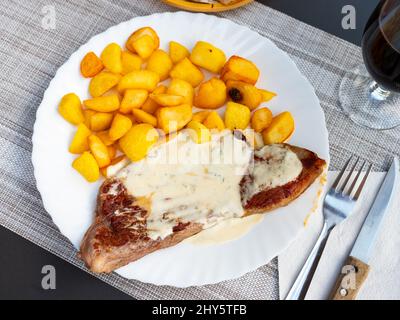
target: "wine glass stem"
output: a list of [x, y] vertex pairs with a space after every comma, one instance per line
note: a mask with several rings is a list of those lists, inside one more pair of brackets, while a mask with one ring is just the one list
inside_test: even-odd
[[373, 100], [383, 101], [385, 100], [389, 97], [391, 93], [389, 90], [383, 89], [383, 88], [379, 86], [377, 82], [373, 81], [370, 86], [370, 94]]

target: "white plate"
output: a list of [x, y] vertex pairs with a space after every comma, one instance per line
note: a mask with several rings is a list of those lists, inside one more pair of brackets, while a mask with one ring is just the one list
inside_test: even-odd
[[[169, 40], [176, 40], [191, 49], [197, 40], [209, 41], [224, 50], [228, 57], [235, 54], [245, 57], [255, 62], [261, 70], [261, 76], [257, 86], [277, 92], [279, 96], [267, 104], [275, 114], [285, 110], [292, 112], [296, 121], [296, 130], [289, 143], [307, 148], [316, 152], [324, 159], [329, 160], [328, 137], [324, 115], [311, 85], [300, 73], [288, 55], [276, 47], [272, 42], [247, 28], [227, 20], [208, 15], [179, 12], [158, 14], [136, 18], [113, 27], [94, 37], [86, 44], [79, 48], [59, 70], [50, 84], [38, 109], [33, 138], [33, 161], [37, 183], [45, 207], [62, 233], [78, 248], [85, 232], [93, 220], [97, 191], [100, 183], [88, 184], [70, 167], [75, 156], [68, 153], [68, 146], [75, 128], [62, 119], [57, 111], [57, 106], [62, 96], [69, 92], [76, 92], [82, 100], [88, 98], [88, 79], [84, 79], [79, 72], [80, 61], [89, 50], [99, 55], [104, 47], [111, 42], [117, 42], [122, 46], [132, 31], [144, 26], [152, 26], [158, 33], [161, 40], [161, 48], [167, 49]], [[311, 211], [318, 187], [317, 183], [303, 195], [287, 207], [278, 210], [266, 216], [264, 220], [241, 238], [224, 244], [211, 246], [198, 246], [187, 243], [153, 253], [116, 271], [124, 277], [160, 285], [171, 285], [181, 287], [214, 283], [238, 277], [265, 264], [287, 247], [303, 227], [304, 219]]]

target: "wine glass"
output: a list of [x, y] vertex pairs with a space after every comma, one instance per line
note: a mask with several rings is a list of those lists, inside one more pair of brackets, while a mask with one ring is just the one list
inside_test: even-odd
[[346, 114], [357, 124], [370, 128], [382, 130], [396, 127], [400, 125], [400, 0], [382, 0], [369, 20], [365, 29], [362, 41], [362, 47], [363, 57], [365, 65], [359, 66], [354, 70], [347, 72], [341, 84], [339, 95], [341, 105]]

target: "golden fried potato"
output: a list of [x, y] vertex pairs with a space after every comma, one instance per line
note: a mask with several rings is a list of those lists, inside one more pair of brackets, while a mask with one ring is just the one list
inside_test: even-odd
[[246, 106], [236, 103], [232, 102], [228, 102], [225, 114], [225, 124], [226, 128], [233, 130], [238, 129], [245, 129], [248, 125], [250, 121], [250, 109]]
[[216, 47], [209, 43], [202, 41], [198, 41], [194, 47], [190, 56], [192, 63], [209, 71], [218, 74], [221, 70], [226, 62], [226, 57], [224, 52], [220, 49]]
[[157, 118], [150, 114], [140, 109], [133, 109], [132, 112], [133, 115], [136, 120], [140, 123], [146, 123], [151, 125], [154, 127], [158, 126], [157, 125]]
[[90, 126], [91, 130], [96, 132], [106, 130], [110, 128], [114, 115], [113, 113], [107, 113], [99, 112], [91, 116], [90, 122], [91, 120], [91, 122]]
[[89, 150], [88, 139], [88, 138], [91, 134], [91, 132], [84, 123], [80, 123], [77, 128], [77, 130], [69, 147], [69, 152], [75, 154], [80, 154], [84, 152]]
[[192, 119], [193, 121], [197, 121], [198, 122], [203, 123], [204, 121], [210, 113], [210, 111], [201, 111], [194, 113]]
[[163, 94], [150, 94], [150, 98], [152, 99], [158, 104], [162, 106], [168, 107], [169, 106], [175, 106], [183, 104], [185, 100], [184, 97], [180, 96], [181, 95]]
[[114, 144], [115, 141], [111, 139], [111, 137], [109, 135], [109, 131], [105, 130], [106, 131], [101, 131], [96, 133], [97, 136], [101, 139], [104, 144], [108, 147]]
[[169, 133], [177, 131], [181, 129], [188, 123], [189, 123], [192, 118], [192, 107], [186, 103], [182, 105], [173, 107], [163, 107], [158, 109], [156, 113], [157, 118], [158, 122], [158, 127], [164, 131], [165, 133]]
[[169, 54], [172, 61], [175, 64], [190, 56], [190, 53], [188, 49], [182, 45], [174, 41], [171, 41], [169, 44]]
[[204, 77], [204, 76], [200, 69], [197, 68], [188, 58], [184, 58], [184, 59], [175, 65], [171, 71], [170, 74], [171, 77], [187, 81], [188, 82], [193, 86], [191, 87], [196, 87], [203, 81]]
[[102, 72], [101, 72], [91, 79], [89, 86], [89, 91], [92, 97], [97, 97], [101, 96], [109, 90], [118, 84], [121, 78], [122, 77], [118, 74], [111, 73], [111, 72], [104, 71]]
[[122, 150], [131, 161], [139, 161], [146, 157], [149, 149], [158, 141], [159, 135], [157, 131], [154, 127], [149, 124], [144, 123], [142, 124], [135, 125], [120, 139], [119, 144]]
[[98, 180], [100, 175], [99, 167], [94, 157], [90, 152], [86, 151], [72, 162], [72, 167], [80, 173], [88, 182], [94, 182]]
[[261, 108], [257, 110], [256, 110], [252, 116], [251, 121], [251, 126], [256, 132], [260, 132], [267, 128], [271, 124], [273, 116], [272, 117], [272, 112], [267, 108]]
[[101, 54], [101, 59], [104, 65], [107, 69], [113, 73], [120, 74], [122, 71], [122, 63], [121, 56], [122, 52], [121, 48], [118, 44], [114, 43], [112, 43], [107, 46], [106, 47]]
[[120, 106], [120, 101], [118, 95], [114, 94], [113, 95], [105, 96], [98, 97], [90, 99], [84, 101], [84, 106], [89, 109], [100, 112], [112, 112], [118, 110]]
[[220, 116], [216, 111], [213, 111], [209, 113], [209, 114], [206, 118], [203, 123], [208, 129], [216, 129], [219, 131], [221, 131], [225, 129], [225, 126], [224, 122]]
[[96, 111], [90, 110], [91, 109], [87, 109], [83, 110], [84, 117], [85, 121], [84, 119], [84, 124], [85, 124], [87, 128], [91, 129], [91, 117], [96, 114]]
[[[146, 112], [150, 114], [154, 114], [156, 110], [160, 107], [161, 107], [159, 104], [149, 97], [142, 106], [141, 109]], [[167, 88], [163, 85], [159, 85], [153, 92], [153, 94], [164, 94], [167, 90]]]
[[208, 109], [216, 109], [224, 105], [227, 98], [226, 87], [225, 83], [221, 80], [217, 78], [213, 78], [201, 84], [197, 93], [194, 98], [194, 105], [199, 108]]
[[139, 108], [144, 104], [148, 97], [148, 93], [146, 90], [142, 89], [127, 89], [122, 100], [120, 107], [119, 112], [126, 114], [130, 113], [133, 109]]
[[259, 70], [254, 63], [244, 58], [237, 56], [232, 56], [226, 63], [221, 72], [221, 79], [226, 82], [229, 80], [240, 81], [255, 85], [258, 80], [260, 74]]
[[249, 110], [254, 110], [259, 106], [263, 99], [262, 92], [254, 86], [250, 84], [240, 81], [234, 81], [230, 80], [226, 82], [227, 88], [228, 97], [234, 102], [239, 103], [245, 105], [251, 109]]
[[193, 120], [188, 123], [186, 127], [189, 129], [189, 132], [193, 140], [198, 144], [209, 142], [211, 139], [211, 134], [209, 129], [201, 123]]
[[162, 81], [166, 80], [169, 76], [169, 74], [173, 66], [172, 60], [166, 52], [160, 49], [154, 51], [150, 57], [148, 61], [146, 69], [155, 72], [160, 75], [160, 80]]
[[153, 28], [149, 27], [145, 27], [139, 29], [132, 34], [128, 39], [126, 43], [126, 48], [133, 53], [137, 53], [142, 59], [146, 59], [150, 57], [154, 50], [158, 49], [160, 44], [158, 35]]
[[81, 105], [81, 101], [77, 95], [73, 93], [69, 93], [69, 94], [64, 95], [59, 104], [58, 110], [62, 117], [67, 121], [75, 125], [77, 125], [85, 121]]
[[191, 105], [193, 104], [194, 93], [194, 89], [190, 83], [186, 81], [179, 79], [172, 79], [169, 86], [167, 90], [167, 93], [173, 95], [178, 95], [184, 97], [184, 99], [183, 103]]
[[100, 58], [93, 52], [88, 52], [85, 56], [81, 62], [80, 67], [81, 73], [84, 77], [89, 78], [96, 76], [96, 75], [104, 69], [104, 66]]
[[273, 118], [271, 123], [267, 128], [262, 131], [263, 139], [265, 144], [283, 143], [291, 136], [294, 131], [295, 125], [294, 119], [290, 112], [283, 112]]
[[131, 53], [127, 51], [123, 51], [121, 55], [122, 69], [122, 75], [125, 75], [133, 71], [141, 70], [141, 66], [143, 62], [141, 58], [137, 55]]
[[98, 136], [94, 135], [92, 135], [88, 137], [88, 141], [90, 150], [97, 162], [100, 169], [101, 168], [109, 165], [111, 161], [109, 154], [108, 149]]
[[122, 77], [118, 86], [118, 91], [121, 92], [125, 91], [127, 89], [143, 89], [152, 92], [160, 81], [160, 76], [156, 73], [152, 71], [146, 70], [137, 70], [139, 71], [134, 71]]
[[111, 127], [108, 134], [113, 141], [117, 140], [127, 133], [132, 126], [132, 122], [130, 118], [118, 113], [119, 114], [116, 114], [112, 122]]
[[269, 101], [276, 96], [277, 96], [277, 94], [273, 92], [265, 90], [266, 89], [259, 89], [260, 92], [262, 97], [262, 102], [267, 102]]

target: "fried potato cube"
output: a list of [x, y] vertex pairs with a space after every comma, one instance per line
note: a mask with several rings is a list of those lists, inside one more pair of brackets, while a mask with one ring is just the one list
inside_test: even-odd
[[283, 112], [273, 118], [271, 123], [268, 128], [264, 129], [262, 132], [263, 139], [265, 144], [283, 143], [291, 136], [294, 131], [295, 127], [295, 122], [293, 117], [290, 112]]
[[133, 109], [132, 112], [133, 115], [136, 120], [140, 123], [146, 123], [151, 125], [154, 127], [158, 126], [157, 125], [157, 118], [150, 114], [140, 109]]
[[252, 62], [244, 58], [237, 56], [232, 56], [226, 63], [223, 68], [221, 72], [221, 79], [225, 82], [229, 80], [242, 81], [251, 84], [255, 85], [259, 78], [260, 72], [256, 65]]
[[209, 71], [218, 74], [222, 69], [226, 62], [226, 57], [224, 52], [220, 49], [216, 47], [209, 43], [202, 41], [198, 41], [194, 47], [190, 56], [192, 63]]
[[162, 106], [168, 107], [169, 106], [175, 106], [183, 104], [185, 100], [185, 98], [179, 95], [165, 94], [150, 94], [150, 98], [152, 99], [158, 104]]
[[137, 53], [142, 59], [147, 59], [152, 54], [154, 50], [158, 49], [160, 43], [159, 38], [155, 30], [150, 27], [145, 27], [139, 29], [132, 34], [128, 39], [126, 43], [126, 48], [133, 53]]
[[84, 119], [84, 124], [85, 124], [87, 128], [91, 129], [91, 117], [96, 114], [96, 111], [88, 109], [84, 109], [86, 110], [83, 110], [84, 117], [85, 121]]
[[184, 59], [175, 65], [171, 71], [170, 74], [171, 77], [187, 81], [188, 82], [193, 86], [191, 87], [196, 87], [203, 81], [204, 77], [204, 76], [200, 69], [197, 68], [188, 58], [184, 58]]
[[194, 89], [190, 83], [184, 80], [178, 79], [172, 79], [168, 88], [167, 91], [168, 94], [177, 95], [184, 97], [184, 101], [183, 103], [192, 105], [193, 103], [194, 93]]
[[88, 52], [82, 60], [80, 66], [81, 73], [84, 77], [89, 78], [96, 76], [99, 73], [104, 69], [104, 66], [102, 60], [93, 52]]
[[163, 107], [157, 110], [156, 114], [158, 122], [158, 127], [166, 133], [171, 133], [177, 131], [181, 129], [188, 123], [189, 123], [192, 118], [192, 107], [186, 103], [182, 105], [173, 107]]
[[267, 108], [261, 108], [257, 110], [256, 110], [252, 116], [251, 121], [251, 126], [256, 132], [260, 132], [269, 127], [272, 121], [273, 117], [272, 112]]
[[193, 121], [197, 121], [198, 122], [203, 123], [208, 116], [211, 112], [209, 111], [201, 111], [194, 113], [192, 119]]
[[90, 150], [96, 160], [98, 164], [99, 168], [102, 168], [109, 165], [111, 161], [108, 150], [107, 146], [103, 143], [99, 137], [95, 135], [91, 135], [88, 139], [89, 145]]
[[232, 102], [228, 102], [225, 114], [225, 127], [231, 130], [240, 129], [244, 130], [248, 125], [250, 121], [250, 109], [246, 106], [236, 103]]
[[128, 132], [131, 127], [132, 127], [132, 123], [131, 119], [121, 114], [116, 114], [112, 122], [111, 127], [108, 134], [109, 134], [110, 138], [114, 141], [119, 139]]
[[98, 180], [100, 175], [99, 167], [94, 157], [90, 152], [86, 151], [72, 162], [72, 167], [80, 173], [88, 182], [94, 182]]
[[112, 113], [108, 113], [98, 112], [91, 117], [90, 122], [91, 120], [91, 124], [90, 126], [91, 130], [96, 132], [99, 131], [103, 131], [109, 129], [113, 120], [114, 114]]
[[166, 80], [169, 76], [169, 74], [173, 66], [172, 60], [166, 52], [160, 49], [154, 51], [150, 57], [148, 61], [146, 69], [155, 72], [160, 75], [160, 80], [162, 81]]
[[122, 77], [118, 74], [110, 73], [112, 72], [103, 71], [91, 79], [89, 86], [89, 93], [90, 93], [92, 97], [99, 97], [118, 84], [121, 78]]
[[98, 97], [90, 99], [84, 101], [84, 106], [89, 109], [100, 112], [112, 112], [118, 110], [120, 106], [120, 101], [118, 95], [114, 94], [113, 95], [105, 96]]
[[122, 150], [128, 158], [132, 161], [139, 161], [145, 158], [150, 148], [158, 141], [159, 135], [157, 131], [154, 127], [146, 123], [135, 125], [119, 140], [119, 144]]
[[194, 105], [199, 108], [208, 109], [216, 109], [224, 105], [227, 99], [227, 92], [225, 83], [221, 80], [217, 78], [213, 78], [201, 84], [197, 93], [194, 99]]
[[219, 131], [221, 131], [225, 129], [225, 126], [224, 122], [220, 116], [216, 111], [213, 111], [209, 113], [209, 114], [206, 118], [203, 123], [208, 129], [216, 129]]
[[111, 161], [110, 165], [111, 165], [113, 160], [116, 156], [117, 152], [118, 149], [117, 149], [116, 145], [112, 144], [114, 145], [107, 146], [109, 157]]
[[133, 110], [131, 109], [140, 108], [148, 98], [148, 93], [146, 90], [142, 89], [127, 89], [122, 100], [120, 107], [119, 112], [126, 114], [130, 113]]
[[273, 92], [265, 90], [266, 89], [259, 89], [259, 91], [261, 94], [262, 98], [262, 102], [267, 102], [271, 100], [272, 99], [277, 96], [277, 94]]
[[111, 139], [110, 134], [109, 136], [109, 131], [105, 130], [106, 131], [101, 131], [96, 133], [96, 134], [102, 141], [107, 147], [113, 145], [115, 141]]
[[112, 160], [109, 166], [105, 167], [100, 170], [102, 174], [105, 178], [109, 178], [115, 176], [116, 174], [130, 163], [130, 161], [126, 156], [122, 155]]
[[[161, 107], [159, 104], [149, 97], [148, 97], [144, 104], [142, 105], [141, 109], [146, 112], [150, 114], [154, 114], [156, 110], [160, 107]], [[167, 90], [167, 88], [163, 85], [159, 85], [153, 92], [153, 94], [164, 94]]]
[[122, 51], [121, 47], [117, 44], [116, 43], [112, 43], [106, 46], [106, 47], [101, 54], [101, 59], [105, 67], [110, 71], [117, 74], [121, 73], [123, 68], [122, 67], [122, 58], [121, 60]]
[[69, 94], [64, 95], [59, 104], [58, 109], [59, 112], [64, 119], [69, 122], [75, 125], [77, 125], [85, 121], [81, 105], [81, 101], [77, 95], [73, 93], [69, 93]]
[[69, 147], [69, 152], [75, 154], [80, 154], [84, 152], [89, 150], [88, 139], [88, 138], [91, 134], [91, 132], [84, 123], [80, 123], [77, 128], [77, 130], [75, 134]]
[[188, 49], [179, 43], [174, 41], [171, 41], [169, 44], [169, 55], [173, 63], [175, 64], [181, 61], [185, 58], [188, 58], [190, 55], [190, 53]]
[[210, 131], [206, 126], [199, 122], [193, 120], [188, 123], [186, 127], [189, 129], [189, 132], [193, 140], [198, 144], [209, 142], [211, 139], [211, 135]]
[[134, 71], [122, 77], [118, 85], [118, 92], [122, 92], [127, 89], [143, 89], [152, 92], [160, 81], [160, 76], [156, 73], [152, 71], [146, 70], [137, 70], [139, 71]]
[[122, 69], [122, 75], [125, 75], [133, 71], [140, 70], [143, 62], [141, 58], [137, 55], [131, 53], [127, 51], [123, 51], [121, 55]]
[[234, 102], [239, 103], [245, 105], [251, 109], [249, 110], [254, 110], [260, 105], [263, 100], [263, 96], [259, 89], [252, 85], [245, 82], [239, 81], [232, 81], [230, 80], [226, 82], [227, 88], [228, 97]]

